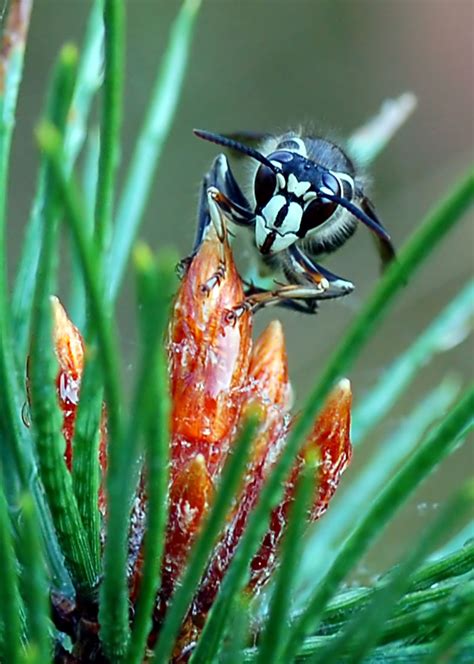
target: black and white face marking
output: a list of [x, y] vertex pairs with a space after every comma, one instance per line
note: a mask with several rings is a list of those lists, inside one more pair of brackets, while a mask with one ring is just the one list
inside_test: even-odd
[[251, 204], [242, 193], [227, 166], [223, 169], [217, 164], [214, 176], [217, 189], [221, 190], [219, 206], [222, 212], [238, 225], [254, 227], [256, 244], [261, 254], [276, 254], [289, 248], [292, 244], [309, 239], [308, 249], [313, 253], [320, 254], [337, 249], [352, 235], [359, 220], [376, 235], [380, 254], [384, 264], [393, 258], [394, 252], [390, 237], [376, 216], [371, 203], [362, 190], [360, 182], [356, 184], [356, 172], [350, 159], [337, 145], [317, 137], [302, 138], [291, 132], [277, 139], [269, 139], [260, 151], [231, 137], [200, 130], [194, 130], [197, 136], [249, 156], [260, 164], [255, 172], [254, 185], [255, 205]]
[[282, 141], [278, 146], [276, 151], [267, 156], [275, 170], [262, 163], [257, 170], [254, 183], [254, 192], [256, 201], [255, 220], [255, 237], [257, 246], [262, 254], [278, 253], [300, 239], [321, 230], [321, 226], [325, 225], [325, 231], [330, 232], [329, 226], [335, 224], [343, 211], [337, 203], [324, 196], [324, 192], [329, 196], [344, 197], [348, 202], [352, 200], [354, 192], [354, 181], [348, 174], [333, 172], [315, 163], [306, 157], [306, 146], [301, 139], [292, 137]]

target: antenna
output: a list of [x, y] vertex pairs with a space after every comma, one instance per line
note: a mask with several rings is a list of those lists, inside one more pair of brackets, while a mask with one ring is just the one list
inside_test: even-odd
[[391, 240], [390, 236], [383, 227], [377, 220], [370, 217], [358, 207], [346, 199], [334, 194], [327, 194], [325, 190], [324, 192], [319, 192], [321, 197], [332, 201], [340, 205], [345, 208], [379, 237], [388, 242]]
[[221, 145], [245, 154], [253, 158], [269, 168], [276, 174], [281, 170], [257, 150], [249, 146], [248, 146], [226, 136], [209, 132], [204, 130], [194, 129], [193, 133], [198, 137], [216, 144]]

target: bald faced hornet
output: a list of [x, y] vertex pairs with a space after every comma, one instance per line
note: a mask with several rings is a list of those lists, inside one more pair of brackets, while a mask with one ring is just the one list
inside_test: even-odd
[[[358, 222], [364, 223], [374, 235], [383, 264], [388, 263], [395, 255], [389, 236], [376, 215], [373, 206], [365, 193], [363, 180], [357, 173], [351, 160], [339, 146], [323, 138], [310, 137], [291, 132], [277, 138], [267, 136], [258, 149], [229, 137], [195, 129], [196, 136], [249, 156], [256, 162], [253, 174], [253, 186], [249, 197], [245, 196], [234, 178], [225, 155], [221, 154], [216, 157], [209, 172], [203, 180], [198, 217], [198, 229], [192, 256], [200, 245], [210, 225], [214, 224], [220, 239], [225, 235], [225, 221], [253, 230], [254, 244], [263, 263], [282, 272], [288, 283], [266, 290], [248, 283], [245, 302], [233, 312], [236, 317], [248, 309], [257, 309], [272, 304], [278, 304], [311, 313], [315, 311], [320, 300], [340, 297], [353, 291], [354, 284], [330, 272], [317, 262], [321, 257], [338, 249], [354, 234]], [[203, 286], [203, 290], [211, 288], [221, 277], [226, 267], [223, 263], [219, 272]]]

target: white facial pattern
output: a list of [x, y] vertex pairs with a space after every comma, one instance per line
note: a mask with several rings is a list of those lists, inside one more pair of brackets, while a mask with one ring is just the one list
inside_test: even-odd
[[[257, 248], [267, 247], [265, 253], [277, 253], [300, 239], [298, 235], [304, 211], [318, 195], [315, 191], [311, 191], [311, 181], [299, 181], [294, 174], [290, 173], [287, 180], [281, 171], [276, 175], [276, 186], [274, 194], [266, 205], [256, 217], [255, 236]], [[298, 147], [284, 149], [307, 157], [306, 147], [303, 140], [291, 137], [291, 141], [296, 143]], [[345, 173], [330, 172], [339, 181], [341, 191], [343, 190], [341, 180], [345, 180], [353, 190], [355, 181]], [[335, 212], [322, 224], [308, 233], [315, 232], [323, 226], [329, 225], [333, 219], [339, 216], [340, 209], [336, 208]], [[288, 203], [287, 194], [291, 194], [299, 200]], [[278, 169], [282, 169], [282, 164], [276, 160], [271, 161]], [[327, 188], [327, 194], [334, 194], [331, 190]], [[273, 240], [269, 243], [269, 235], [273, 235]], [[319, 191], [324, 194], [324, 187]]]

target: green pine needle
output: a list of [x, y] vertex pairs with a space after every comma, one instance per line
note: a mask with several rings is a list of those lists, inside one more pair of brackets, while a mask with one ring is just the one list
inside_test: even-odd
[[100, 479], [99, 452], [101, 432], [101, 423], [103, 415], [103, 391], [101, 377], [100, 365], [97, 355], [97, 347], [89, 343], [87, 347], [86, 363], [81, 380], [81, 398], [78, 405], [72, 444], [72, 477], [74, 493], [86, 535], [93, 564], [97, 570], [101, 570], [101, 558], [100, 533], [101, 521], [98, 503], [99, 499]]
[[314, 479], [317, 471], [317, 462], [307, 460], [298, 485], [281, 549], [281, 557], [280, 566], [276, 573], [275, 584], [270, 604], [267, 622], [262, 636], [257, 664], [265, 664], [271, 660], [278, 661], [284, 641], [285, 628], [289, 622], [290, 606], [288, 595], [288, 589], [292, 587], [301, 552], [306, 521], [305, 517], [311, 501], [317, 490]]
[[105, 66], [103, 88], [102, 117], [100, 135], [100, 148], [95, 223], [95, 237], [100, 254], [107, 248], [110, 239], [115, 181], [120, 149], [120, 134], [122, 119], [124, 63], [125, 17], [125, 6], [122, 0], [104, 0], [105, 52]]
[[18, 550], [20, 563], [22, 567], [21, 580], [22, 597], [24, 601], [28, 639], [26, 658], [31, 664], [43, 664], [49, 660], [53, 651], [52, 642], [53, 627], [50, 620], [50, 611], [48, 585], [38, 522], [38, 517], [32, 497], [24, 494], [21, 501], [21, 519]]
[[197, 0], [185, 0], [173, 25], [169, 41], [156, 78], [148, 108], [142, 127], [139, 133], [134, 151], [127, 173], [123, 190], [118, 202], [115, 220], [115, 232], [113, 238], [107, 267], [108, 281], [108, 297], [112, 300], [116, 299], [125, 271], [128, 259], [143, 217], [144, 209], [150, 193], [155, 171], [174, 118], [187, 66], [195, 22], [201, 2]]
[[139, 299], [141, 304], [142, 342], [146, 353], [142, 360], [144, 368], [149, 367], [140, 385], [144, 387], [140, 397], [145, 403], [142, 415], [142, 429], [145, 440], [147, 510], [146, 531], [144, 541], [144, 557], [138, 598], [129, 651], [125, 661], [130, 664], [139, 664], [143, 659], [146, 641], [152, 625], [152, 610], [159, 587], [161, 562], [164, 549], [165, 533], [168, 511], [167, 497], [169, 473], [168, 469], [170, 437], [169, 432], [170, 402], [168, 389], [167, 360], [163, 346], [175, 278], [174, 261], [170, 261], [169, 256], [158, 258], [158, 267], [145, 247], [140, 247], [135, 253]]
[[14, 553], [14, 547], [7, 502], [0, 485], [0, 559], [2, 563], [2, 576], [0, 610], [0, 660], [6, 662], [17, 664], [21, 661], [22, 643], [21, 632], [21, 621], [20, 616], [24, 611], [19, 591], [19, 582]]
[[412, 345], [399, 357], [386, 368], [376, 384], [357, 406], [354, 410], [351, 434], [353, 444], [358, 445], [363, 441], [374, 428], [388, 413], [400, 396], [404, 394], [421, 369], [429, 363], [435, 355], [449, 350], [451, 338], [458, 339], [468, 335], [474, 325], [474, 282], [470, 281], [460, 292], [416, 339]]
[[337, 664], [345, 654], [349, 653], [354, 664], [360, 663], [377, 642], [384, 627], [385, 622], [393, 611], [395, 603], [410, 586], [410, 577], [425, 557], [441, 538], [446, 535], [456, 522], [470, 512], [474, 495], [474, 481], [465, 486], [449, 501], [433, 524], [422, 534], [414, 546], [410, 546], [405, 557], [382, 586], [373, 596], [369, 604], [351, 620], [335, 641], [328, 646], [327, 650], [317, 656], [313, 662], [323, 661], [327, 664]]

